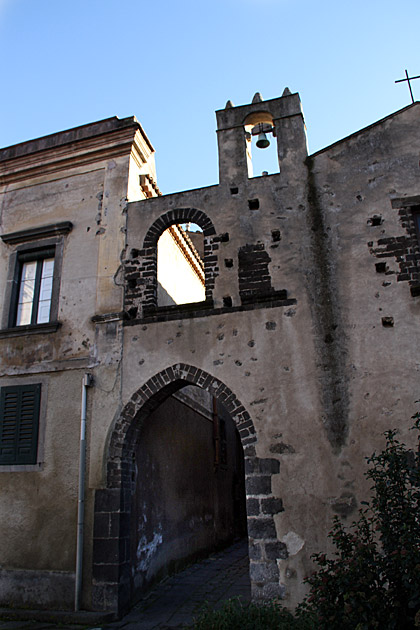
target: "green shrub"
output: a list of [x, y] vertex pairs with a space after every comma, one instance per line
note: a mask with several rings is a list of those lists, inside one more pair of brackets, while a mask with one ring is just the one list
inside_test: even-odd
[[[311, 586], [310, 594], [298, 610], [298, 615], [303, 617], [309, 613], [314, 614], [319, 630], [368, 630], [377, 628], [381, 630], [409, 630], [420, 626], [420, 455], [399, 442], [395, 430], [386, 432], [386, 447], [381, 453], [368, 459], [370, 466], [367, 477], [373, 481], [373, 497], [359, 513], [359, 518], [348, 531], [336, 517], [330, 535], [336, 548], [334, 558], [327, 558], [325, 554], [316, 554], [314, 558], [320, 568], [305, 581]], [[416, 414], [415, 430], [419, 431], [419, 414]]]
[[219, 609], [213, 610], [208, 604], [204, 606], [198, 617], [196, 618], [193, 626], [194, 630], [311, 630], [316, 627], [309, 622], [309, 615], [307, 618], [302, 616], [300, 620], [295, 619], [293, 615], [282, 607], [280, 603], [276, 601], [262, 604], [252, 603], [248, 604], [244, 604], [238, 599], [231, 599], [225, 601]]

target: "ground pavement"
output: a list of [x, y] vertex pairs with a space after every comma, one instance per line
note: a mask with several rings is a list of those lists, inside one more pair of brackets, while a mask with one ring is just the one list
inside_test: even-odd
[[[183, 571], [162, 581], [122, 619], [116, 622], [94, 626], [88, 626], [89, 630], [171, 630], [185, 628], [192, 624], [193, 619], [206, 601], [213, 607], [217, 607], [223, 600], [233, 597], [240, 597], [246, 601], [250, 601], [249, 567], [247, 541], [240, 541], [223, 551], [213, 554], [206, 559], [190, 566]], [[84, 626], [74, 624], [62, 625], [32, 621], [0, 621], [0, 630], [80, 630]]]

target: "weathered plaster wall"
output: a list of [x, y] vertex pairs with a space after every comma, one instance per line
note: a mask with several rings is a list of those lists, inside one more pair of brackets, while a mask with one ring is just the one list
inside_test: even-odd
[[[418, 104], [388, 118], [313, 156], [308, 162], [310, 189], [310, 226], [319, 216], [321, 221], [313, 232], [314, 247], [310, 251], [324, 252], [328, 263], [326, 276], [316, 284], [312, 281], [316, 268], [306, 267], [314, 320], [318, 325], [314, 332], [319, 355], [324, 360], [340, 366], [336, 373], [325, 377], [323, 389], [331, 377], [337, 381], [329, 390], [325, 407], [330, 409], [331, 421], [326, 415], [326, 423], [330, 428], [339, 417], [336, 427], [341, 433], [341, 447], [337, 454], [335, 472], [343, 504], [335, 509], [353, 519], [359, 501], [369, 491], [362, 474], [366, 469], [365, 458], [383, 445], [383, 432], [390, 428], [399, 428], [404, 439], [412, 439], [408, 431], [411, 416], [416, 410], [419, 364], [416, 350], [419, 340], [417, 321], [420, 305], [417, 298], [410, 293], [409, 276], [412, 287], [416, 285], [419, 248], [413, 223], [408, 222], [403, 226], [398, 199], [408, 199], [419, 194], [419, 169], [420, 137], [406, 130], [418, 128], [419, 110]], [[322, 292], [322, 284], [330, 300], [327, 309]], [[412, 270], [411, 276], [403, 275], [407, 267]], [[373, 217], [378, 217], [377, 226]]]
[[[1, 556], [0, 597], [2, 602], [19, 606], [72, 607], [74, 596], [78, 467], [82, 379], [86, 371], [94, 372], [97, 388], [89, 392], [88, 413], [99, 413], [104, 426], [109, 426], [118, 407], [121, 346], [121, 327], [118, 321], [94, 323], [91, 317], [121, 312], [123, 289], [117, 278], [125, 239], [124, 230], [132, 135], [132, 121], [119, 122], [111, 120], [52, 137], [47, 142], [42, 139], [0, 152], [0, 222], [2, 235], [64, 222], [71, 222], [72, 230], [61, 237], [62, 260], [58, 304], [58, 330], [46, 333], [35, 328], [29, 336], [18, 330], [8, 331], [8, 279], [13, 278], [14, 253], [19, 245], [0, 242], [0, 287], [3, 329], [0, 333], [0, 386], [41, 383], [41, 408], [37, 463], [29, 466], [0, 466], [2, 501], [0, 505]], [[85, 605], [90, 606], [91, 549], [88, 543], [85, 549]], [[92, 492], [86, 489], [86, 531], [92, 531]], [[145, 197], [137, 177], [137, 195], [131, 192], [133, 199]], [[41, 248], [45, 239], [33, 238], [27, 242]], [[73, 144], [61, 146], [62, 139], [69, 141], [69, 135], [75, 138]], [[135, 151], [137, 165], [141, 160]], [[88, 446], [91, 437], [88, 425]], [[110, 132], [111, 136], [98, 135]]]
[[[17, 379], [3, 378], [1, 385], [27, 384], [33, 382], [42, 384], [41, 416], [38, 465], [11, 469], [3, 466], [0, 470], [0, 483], [2, 490], [2, 516], [0, 523], [2, 570], [0, 574], [0, 592], [3, 604], [28, 605], [37, 601], [41, 607], [52, 605], [51, 597], [57, 597], [57, 588], [64, 606], [71, 607], [73, 592], [72, 576], [74, 571], [77, 494], [79, 411], [76, 404], [72, 405], [69, 400], [77, 401], [80, 396], [81, 373], [77, 370], [63, 374], [35, 374]], [[43, 594], [36, 589], [38, 600], [30, 601], [37, 575], [45, 585], [49, 579], [55, 585], [51, 593], [47, 587]], [[12, 585], [18, 578], [20, 586], [13, 595]], [[62, 444], [62, 436], [66, 436], [66, 445]], [[67, 400], [63, 392], [71, 398]]]
[[[312, 519], [291, 519], [282, 535], [298, 530], [300, 538], [307, 540], [321, 531], [313, 528], [313, 520], [319, 512], [320, 496], [333, 494], [329, 485], [329, 461], [331, 457], [318, 410], [316, 383], [312, 377], [314, 358], [310, 350], [311, 342], [305, 335], [306, 324], [299, 310], [279, 308], [231, 314], [224, 314], [172, 322], [163, 322], [127, 328], [125, 338], [124, 360], [134, 368], [125, 372], [128, 376], [124, 381], [124, 400], [136, 389], [137, 384], [145, 381], [165, 367], [180, 362], [201, 367], [225, 384], [237, 395], [253, 419], [257, 432], [257, 456], [264, 458], [275, 458], [281, 460], [293, 457], [295, 464], [292, 475], [274, 475], [272, 482], [275, 495], [282, 498], [286, 508], [300, 500], [299, 514], [303, 505]], [[154, 351], [157, 343], [166, 345], [164, 359]], [[307, 494], [308, 484], [316, 484], [316, 489]], [[317, 471], [317, 482], [313, 481], [314, 471]]]

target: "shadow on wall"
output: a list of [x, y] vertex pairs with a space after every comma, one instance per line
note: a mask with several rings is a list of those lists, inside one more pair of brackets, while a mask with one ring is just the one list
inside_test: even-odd
[[159, 306], [172, 306], [177, 304], [171, 296], [165, 289], [158, 280], [157, 293], [157, 301]]

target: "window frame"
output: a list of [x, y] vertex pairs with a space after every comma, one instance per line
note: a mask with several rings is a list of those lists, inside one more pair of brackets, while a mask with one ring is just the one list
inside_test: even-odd
[[[54, 271], [56, 266], [56, 248], [54, 247], [38, 249], [31, 251], [18, 253], [16, 269], [16, 282], [14, 283], [9, 318], [9, 328], [31, 325], [39, 325], [38, 318], [38, 311], [40, 299], [40, 292], [42, 277], [42, 265], [44, 260], [54, 259]], [[22, 275], [24, 263], [37, 262], [36, 268], [34, 294], [32, 302], [31, 321], [27, 324], [18, 324], [17, 322], [19, 303], [20, 291], [22, 283]], [[56, 316], [52, 319], [52, 312], [54, 288], [54, 283], [58, 281], [53, 272], [53, 284], [50, 299], [50, 307], [48, 321], [42, 323], [50, 323], [56, 320]]]
[[[9, 278], [7, 284], [5, 303], [5, 310], [3, 314], [3, 329], [16, 332], [27, 332], [40, 330], [44, 328], [48, 329], [52, 327], [56, 330], [58, 326], [58, 307], [60, 283], [62, 255], [62, 247], [63, 243], [62, 239], [46, 239], [45, 241], [39, 242], [26, 243], [16, 248], [15, 252], [10, 256]], [[33, 323], [21, 325], [16, 325], [16, 319], [19, 295], [22, 266], [24, 262], [46, 258], [52, 252], [54, 252], [54, 264], [53, 281], [49, 321], [46, 323]]]
[[[66, 222], [0, 235], [5, 245], [16, 246], [9, 258], [9, 268], [0, 333], [0, 337], [6, 337], [44, 332], [55, 332], [60, 325], [58, 318], [58, 311], [62, 263], [64, 243], [64, 236], [71, 231], [73, 226], [71, 222]], [[49, 321], [45, 323], [33, 323], [16, 326], [17, 305], [18, 303], [22, 263], [30, 259], [35, 260], [39, 258], [45, 258], [46, 253], [54, 252], [54, 268]]]

